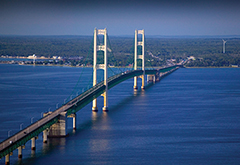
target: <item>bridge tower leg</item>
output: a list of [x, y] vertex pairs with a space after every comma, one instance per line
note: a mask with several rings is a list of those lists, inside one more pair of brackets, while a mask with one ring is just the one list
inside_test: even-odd
[[106, 87], [105, 86], [104, 100], [104, 104], [103, 111], [108, 111], [108, 80], [107, 82], [108, 77], [108, 73], [107, 68], [108, 70], [107, 65], [108, 65], [107, 60], [107, 31], [105, 28], [104, 37], [104, 46], [105, 44], [104, 51], [104, 84]]
[[[94, 87], [97, 83], [97, 69], [103, 69], [104, 71], [104, 79], [105, 91], [102, 96], [104, 97], [104, 104], [103, 111], [108, 111], [108, 80], [107, 82], [108, 76], [108, 72], [107, 67], [108, 69], [107, 56], [107, 32], [106, 28], [104, 29], [95, 29], [94, 32], [94, 50], [93, 57], [94, 55], [93, 68], [93, 85]], [[104, 64], [97, 64], [97, 51], [103, 51], [104, 53]], [[104, 35], [104, 44], [100, 45], [97, 45], [97, 35]], [[93, 101], [92, 111], [98, 111], [97, 105], [97, 101], [96, 97]]]
[[[97, 29], [95, 29], [94, 32], [94, 47], [93, 58], [94, 56], [93, 61], [93, 85], [94, 87], [97, 83]], [[96, 111], [96, 112], [98, 111], [97, 104], [97, 99], [95, 98], [92, 103], [93, 104], [92, 107], [92, 111]]]
[[[136, 29], [135, 32], [135, 37], [134, 52], [134, 70], [137, 70], [137, 58], [138, 60], [137, 53], [137, 38], [138, 34]], [[138, 89], [137, 82], [137, 76], [135, 76], [134, 79], [134, 87], [133, 87], [136, 91]]]
[[[145, 87], [145, 61], [144, 59], [145, 55], [144, 51], [144, 47], [145, 43], [144, 45], [145, 39], [144, 30], [135, 30], [135, 41], [134, 58], [134, 70], [137, 70], [137, 60], [140, 59], [142, 60], [142, 65], [143, 75], [139, 77], [143, 80], [142, 81], [142, 84], [141, 89], [144, 89]], [[138, 89], [137, 84], [137, 78], [138, 78], [136, 75], [134, 78], [134, 88], [135, 90]], [[142, 46], [142, 54], [140, 55], [138, 55], [137, 46]], [[138, 41], [138, 34], [142, 34], [142, 41]]]

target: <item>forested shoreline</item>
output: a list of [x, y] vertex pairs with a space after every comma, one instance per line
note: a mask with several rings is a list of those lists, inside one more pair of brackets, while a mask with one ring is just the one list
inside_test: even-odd
[[[223, 67], [240, 66], [240, 38], [223, 38], [227, 41], [226, 46], [226, 53], [223, 53], [223, 42], [221, 38], [156, 38], [146, 37], [145, 42], [145, 46], [146, 66], [155, 66], [164, 65], [169, 59], [176, 63], [191, 56], [195, 57], [185, 66], [190, 67]], [[60, 63], [64, 65], [65, 59], [69, 59], [70, 65], [88, 64], [92, 64], [93, 38], [92, 36], [0, 36], [0, 57], [13, 56], [13, 57], [20, 56], [26, 57], [33, 54], [39, 57], [42, 56], [48, 57], [59, 56], [64, 60]], [[132, 65], [133, 61], [134, 41], [134, 37], [119, 37], [109, 36], [108, 46], [111, 50], [109, 53], [109, 63], [114, 66], [127, 66]], [[103, 55], [99, 51], [99, 61], [101, 61]], [[102, 42], [102, 38], [99, 38], [99, 43]]]

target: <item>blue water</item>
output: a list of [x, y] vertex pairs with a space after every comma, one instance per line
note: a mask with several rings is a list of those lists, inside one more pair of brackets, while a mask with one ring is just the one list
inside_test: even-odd
[[[109, 113], [92, 113], [90, 104], [77, 113], [77, 130], [73, 131], [71, 127], [72, 121], [68, 120], [68, 128], [69, 134], [68, 138], [51, 139], [49, 143], [43, 145], [41, 134], [37, 142], [37, 148], [36, 152], [31, 152], [29, 141], [23, 151], [23, 159], [19, 161], [16, 150], [10, 158], [11, 164], [19, 164], [36, 165], [49, 164], [53, 165], [66, 164], [225, 164], [240, 164], [240, 70], [236, 68], [223, 68], [219, 69], [179, 69], [156, 84], [148, 86], [145, 91], [133, 92], [133, 79], [128, 80], [109, 90]], [[79, 83], [73, 93], [82, 91], [84, 87], [88, 85], [91, 80], [92, 68], [47, 67], [8, 65], [0, 65], [0, 137], [1, 141], [19, 130], [22, 123], [23, 128], [30, 124], [31, 120], [35, 121], [40, 118], [42, 112], [55, 109], [57, 102], [60, 106], [72, 92], [81, 74]], [[103, 100], [100, 96], [98, 102], [98, 108], [101, 109]], [[0, 162], [4, 164], [4, 158]]]

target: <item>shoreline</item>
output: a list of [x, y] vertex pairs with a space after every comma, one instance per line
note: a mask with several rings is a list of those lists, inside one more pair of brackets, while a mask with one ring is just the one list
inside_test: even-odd
[[240, 68], [240, 67], [182, 67], [185, 68], [194, 69], [194, 68], [199, 69], [210, 68], [214, 68], [212, 69], [217, 68]]
[[[77, 66], [63, 65], [55, 65], [49, 64], [51, 65], [46, 65], [32, 64], [18, 64], [12, 63], [14, 64], [8, 63], [1, 63], [0, 61], [0, 66], [1, 64], [5, 65], [3, 64], [8, 65], [12, 65], [27, 66], [48, 66], [55, 67], [53, 66], [62, 67], [72, 67], [87, 68], [91, 68], [94, 66]], [[134, 68], [132, 67], [108, 67], [111, 68]]]
[[[48, 66], [53, 67], [51, 66], [60, 67], [72, 67], [87, 68], [91, 68], [94, 66], [78, 66], [62, 65], [51, 65], [53, 64], [47, 65], [31, 64], [18, 64], [12, 63], [14, 64], [8, 63], [1, 63], [0, 61], [0, 64], [12, 65], [16, 65], [31, 66]], [[194, 69], [199, 69], [210, 68], [214, 69], [215, 68], [240, 68], [240, 67], [183, 67], [181, 68]], [[134, 68], [132, 67], [125, 66], [122, 66], [118, 67], [108, 67], [111, 68]], [[145, 68], [149, 68], [148, 67], [145, 67]], [[151, 68], [153, 67], [149, 67], [150, 68]]]

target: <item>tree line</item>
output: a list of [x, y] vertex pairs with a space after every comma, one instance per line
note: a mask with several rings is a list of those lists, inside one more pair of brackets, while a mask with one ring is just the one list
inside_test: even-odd
[[[164, 65], [168, 59], [175, 59], [177, 62], [190, 56], [194, 56], [196, 60], [192, 60], [187, 66], [192, 67], [209, 67], [211, 66], [218, 67], [234, 65], [240, 65], [240, 38], [227, 38], [226, 49], [226, 53], [223, 54], [222, 50], [223, 44], [221, 38], [157, 38], [145, 37], [145, 60], [147, 66], [155, 66]], [[92, 64], [93, 42], [93, 36], [0, 36], [0, 56], [28, 56], [34, 54], [38, 56], [52, 57], [53, 56], [60, 56], [65, 58], [72, 57], [84, 57], [80, 60], [71, 60], [75, 63], [85, 63]], [[108, 59], [110, 64], [116, 66], [128, 66], [133, 63], [134, 49], [134, 37], [119, 37], [109, 36], [108, 47], [112, 50], [108, 54]], [[99, 52], [99, 61], [103, 61], [103, 52]], [[99, 38], [99, 42], [103, 41]], [[139, 55], [141, 53], [139, 47]], [[153, 56], [149, 55], [149, 51]]]

